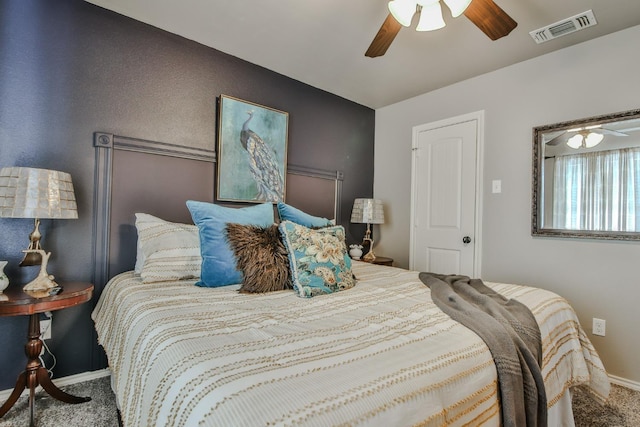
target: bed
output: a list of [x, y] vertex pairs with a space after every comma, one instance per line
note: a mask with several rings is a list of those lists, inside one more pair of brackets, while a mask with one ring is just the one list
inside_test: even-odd
[[[198, 240], [163, 249], [172, 256], [182, 257], [170, 270], [133, 265], [140, 257], [140, 241], [124, 243], [135, 226], [140, 236], [145, 234], [138, 221], [148, 214], [114, 213], [114, 206], [121, 205], [111, 180], [97, 175], [96, 184], [103, 187], [96, 202], [105, 204], [105, 218], [98, 219], [97, 276], [105, 278], [93, 316], [99, 344], [104, 348], [112, 374], [112, 384], [124, 427], [155, 426], [369, 425], [380, 426], [502, 425], [496, 365], [486, 344], [477, 334], [449, 317], [433, 303], [430, 289], [420, 280], [418, 272], [344, 259], [350, 275], [356, 279], [351, 285], [329, 293], [301, 293], [302, 286], [262, 293], [242, 293], [243, 283], [204, 288], [199, 277]], [[549, 425], [573, 425], [570, 388], [582, 385], [603, 402], [609, 394], [609, 382], [604, 367], [567, 300], [546, 290], [513, 284], [485, 283], [504, 297], [519, 301], [530, 309], [539, 327], [542, 347], [541, 371], [545, 387]], [[113, 151], [119, 146], [131, 150], [129, 141], [121, 137], [102, 143], [96, 135], [99, 170], [111, 176], [115, 167]], [[333, 216], [340, 218], [335, 204], [341, 174], [298, 171], [303, 178], [330, 180]], [[171, 230], [193, 235], [195, 225], [159, 219], [150, 215], [145, 218], [168, 225]], [[158, 145], [135, 141], [139, 153]], [[188, 271], [176, 275], [172, 270], [183, 269]], [[130, 248], [114, 252], [113, 246]]]
[[[146, 284], [133, 272], [122, 273], [110, 281], [93, 315], [101, 342], [109, 356], [113, 384], [125, 426], [343, 425], [500, 425], [496, 373], [490, 353], [477, 335], [448, 317], [430, 301], [428, 288], [419, 280], [416, 272], [354, 261], [353, 272], [359, 280], [356, 286], [346, 291], [309, 299], [298, 298], [289, 290], [256, 295], [237, 293], [239, 285], [211, 289], [194, 286], [194, 280]], [[583, 384], [603, 400], [608, 392], [608, 381], [601, 363], [567, 302], [553, 293], [539, 289], [505, 284], [488, 284], [502, 294], [526, 303], [538, 320], [543, 338], [543, 372], [549, 404], [551, 425], [570, 425], [569, 387]]]

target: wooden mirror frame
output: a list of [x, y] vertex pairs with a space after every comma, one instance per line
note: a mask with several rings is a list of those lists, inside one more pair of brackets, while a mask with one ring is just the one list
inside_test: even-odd
[[583, 127], [609, 123], [640, 119], [640, 109], [621, 112], [541, 126], [533, 127], [533, 150], [532, 187], [531, 230], [531, 236], [599, 239], [626, 240], [640, 240], [640, 232], [626, 232], [555, 229], [541, 226], [543, 218], [543, 203], [538, 202], [544, 199], [542, 177], [545, 145], [542, 140], [544, 134]]

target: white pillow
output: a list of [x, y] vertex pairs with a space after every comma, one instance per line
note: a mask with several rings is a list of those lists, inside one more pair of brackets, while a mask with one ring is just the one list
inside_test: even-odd
[[138, 234], [137, 254], [135, 271], [140, 274], [144, 282], [148, 283], [186, 279], [199, 279], [202, 260], [200, 253], [200, 243], [198, 229], [195, 225], [169, 222], [145, 213], [136, 213], [136, 227]]

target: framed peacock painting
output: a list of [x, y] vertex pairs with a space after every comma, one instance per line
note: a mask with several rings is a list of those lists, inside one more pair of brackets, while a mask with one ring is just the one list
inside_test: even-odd
[[220, 95], [217, 161], [217, 176], [216, 197], [217, 201], [251, 202], [256, 203], [284, 201], [287, 158], [288, 128], [288, 113], [225, 95]]

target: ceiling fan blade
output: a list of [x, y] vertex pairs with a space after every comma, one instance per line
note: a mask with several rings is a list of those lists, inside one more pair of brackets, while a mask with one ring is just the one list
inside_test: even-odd
[[561, 133], [557, 136], [546, 142], [546, 145], [551, 146], [556, 146], [560, 144], [561, 142], [565, 142], [567, 139], [566, 135], [567, 133], [566, 131]]
[[402, 26], [390, 13], [383, 23], [365, 54], [365, 56], [373, 58], [384, 55], [398, 33]]
[[492, 40], [496, 40], [507, 35], [517, 26], [517, 22], [510, 17], [507, 13], [491, 0], [473, 0], [463, 14], [470, 20]]
[[599, 128], [597, 129], [592, 129], [591, 132], [603, 134], [607, 135], [624, 136], [628, 136], [628, 134], [614, 130], [612, 130], [604, 128]]

